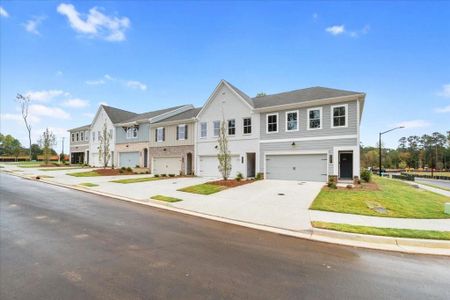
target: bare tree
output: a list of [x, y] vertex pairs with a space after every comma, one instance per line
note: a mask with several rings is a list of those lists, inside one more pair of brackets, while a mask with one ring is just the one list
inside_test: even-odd
[[50, 157], [52, 153], [52, 147], [57, 144], [56, 143], [56, 138], [52, 131], [50, 131], [47, 127], [46, 129], [42, 134], [40, 138], [39, 143], [43, 150], [43, 153], [45, 165], [48, 165]]
[[226, 180], [229, 178], [231, 171], [232, 168], [231, 163], [231, 156], [230, 152], [228, 148], [228, 141], [227, 139], [225, 122], [224, 119], [221, 123], [221, 125], [218, 140], [218, 150], [219, 152], [217, 156], [219, 161], [219, 167], [218, 165], [219, 170], [222, 175], [223, 179]]
[[31, 143], [31, 124], [29, 124], [28, 120], [29, 112], [28, 114], [29, 106], [31, 100], [29, 96], [22, 96], [24, 95], [18, 93], [16, 97], [16, 101], [21, 104], [22, 119], [23, 117], [28, 132], [29, 144], [29, 158], [30, 162], [32, 160]]
[[110, 148], [110, 139], [111, 137], [109, 132], [108, 131], [106, 121], [105, 121], [101, 134], [99, 137], [99, 141], [100, 143], [98, 147], [99, 154], [99, 158], [100, 162], [102, 162], [105, 169], [108, 165], [109, 161], [111, 157]]

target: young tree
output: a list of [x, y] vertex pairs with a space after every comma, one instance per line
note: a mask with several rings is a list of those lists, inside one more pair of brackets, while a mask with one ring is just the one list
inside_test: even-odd
[[256, 97], [262, 97], [268, 95], [264, 92], [261, 92], [257, 93]]
[[225, 122], [224, 119], [221, 123], [218, 140], [218, 152], [219, 152], [217, 156], [219, 161], [219, 165], [218, 168], [224, 180], [228, 179], [230, 175], [232, 167], [231, 164], [231, 154], [228, 148], [228, 141], [227, 139]]
[[30, 161], [32, 160], [32, 156], [31, 147], [32, 143], [31, 142], [31, 124], [29, 124], [28, 119], [29, 114], [28, 112], [30, 101], [30, 100], [29, 96], [24, 96], [18, 93], [16, 97], [16, 100], [21, 106], [22, 117], [25, 123], [27, 131], [28, 131], [29, 147], [29, 157]]
[[50, 131], [47, 127], [46, 129], [42, 134], [39, 140], [39, 144], [43, 151], [45, 165], [49, 164], [50, 156], [52, 155], [53, 151], [52, 147], [56, 144], [56, 138], [52, 131]]
[[101, 134], [98, 138], [99, 138], [99, 143], [100, 141], [98, 148], [99, 154], [99, 158], [100, 162], [102, 162], [105, 169], [108, 165], [109, 161], [111, 157], [110, 148], [110, 140], [111, 136], [109, 132], [108, 131], [106, 121], [105, 121]]

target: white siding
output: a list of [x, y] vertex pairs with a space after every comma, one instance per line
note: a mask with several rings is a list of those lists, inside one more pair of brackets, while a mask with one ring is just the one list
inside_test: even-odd
[[[112, 136], [110, 139], [110, 150], [111, 152], [115, 151], [115, 129], [111, 121], [106, 113], [101, 106], [99, 111], [96, 117], [93, 121], [91, 126], [89, 140], [90, 138], [89, 146], [90, 156], [89, 161], [89, 165], [98, 167], [102, 165], [99, 161], [98, 154], [99, 141], [98, 136], [98, 132], [102, 132], [105, 121], [106, 121], [108, 133], [112, 128]], [[93, 141], [92, 136], [93, 131], [95, 134], [95, 141]], [[113, 158], [112, 156], [108, 165], [111, 165]], [[114, 161], [114, 165], [117, 166], [117, 161]]]

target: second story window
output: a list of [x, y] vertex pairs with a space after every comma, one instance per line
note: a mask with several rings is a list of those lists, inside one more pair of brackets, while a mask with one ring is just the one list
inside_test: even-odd
[[79, 134], [77, 131], [76, 136], [76, 140], [78, 143], [79, 139]]
[[200, 122], [200, 138], [206, 138], [207, 136], [207, 124], [206, 122], [202, 122], [201, 124]]
[[274, 114], [267, 114], [267, 133], [274, 133], [278, 132], [278, 114], [276, 113]]
[[96, 139], [95, 132], [92, 132], [92, 139], [94, 143]]
[[213, 133], [215, 137], [219, 136], [220, 130], [220, 121], [214, 121], [213, 124], [213, 129], [214, 129]]
[[165, 131], [163, 127], [161, 127], [156, 129], [156, 142], [163, 142], [165, 139]]
[[309, 130], [316, 129], [321, 129], [322, 127], [322, 108], [310, 108], [312, 109], [308, 109], [308, 128]]
[[75, 140], [75, 135], [73, 132], [71, 135], [71, 141], [74, 142]]
[[89, 131], [85, 131], [85, 141], [89, 141]]
[[331, 107], [332, 115], [332, 128], [341, 127], [346, 127], [347, 125], [347, 105], [341, 105], [339, 106], [333, 106]]
[[236, 125], [235, 123], [235, 119], [231, 119], [229, 120], [228, 121], [228, 135], [235, 135], [236, 128], [235, 125]]
[[84, 141], [84, 132], [81, 132], [80, 135], [80, 140], [83, 141]]
[[297, 131], [299, 130], [299, 126], [298, 111], [288, 111], [290, 112], [286, 112], [286, 131]]
[[132, 139], [137, 138], [138, 134], [138, 129], [135, 127], [128, 127], [126, 131], [126, 138], [128, 139]]
[[246, 134], [251, 134], [252, 131], [251, 118], [244, 118], [243, 121], [243, 133]]
[[177, 126], [177, 140], [183, 140], [187, 139], [187, 125], [183, 124]]

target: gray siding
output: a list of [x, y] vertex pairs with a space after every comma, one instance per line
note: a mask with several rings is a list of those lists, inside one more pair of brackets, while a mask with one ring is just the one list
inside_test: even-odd
[[[266, 122], [268, 113], [262, 113], [260, 120], [260, 134], [261, 140], [277, 139], [296, 138], [309, 137], [324, 136], [347, 135], [357, 134], [357, 101], [349, 101], [351, 102], [340, 103], [336, 105], [347, 104], [348, 106], [348, 126], [344, 128], [331, 128], [331, 106], [336, 104], [317, 106], [313, 106], [311, 107], [322, 107], [322, 128], [315, 130], [307, 130], [307, 111], [310, 107], [278, 111], [273, 111], [278, 113], [279, 117], [278, 124], [278, 133], [266, 133]], [[286, 132], [286, 122], [285, 113], [288, 111], [293, 111], [298, 109], [299, 113], [299, 131]]]
[[148, 142], [149, 140], [149, 123], [143, 123], [139, 125], [138, 135], [137, 138], [129, 139], [126, 138], [126, 132], [123, 127], [119, 126], [115, 126], [116, 138], [116, 144], [127, 143]]
[[[265, 171], [264, 170], [264, 165], [265, 153], [269, 151], [316, 151], [328, 151], [328, 154], [333, 154], [333, 147], [344, 146], [353, 146], [357, 145], [357, 139], [334, 139], [326, 140], [304, 141], [296, 141], [294, 146], [292, 146], [292, 142], [284, 142], [260, 143], [260, 160], [261, 172]], [[333, 173], [333, 163], [328, 163], [329, 174]], [[336, 158], [333, 158], [333, 161], [336, 161]]]

